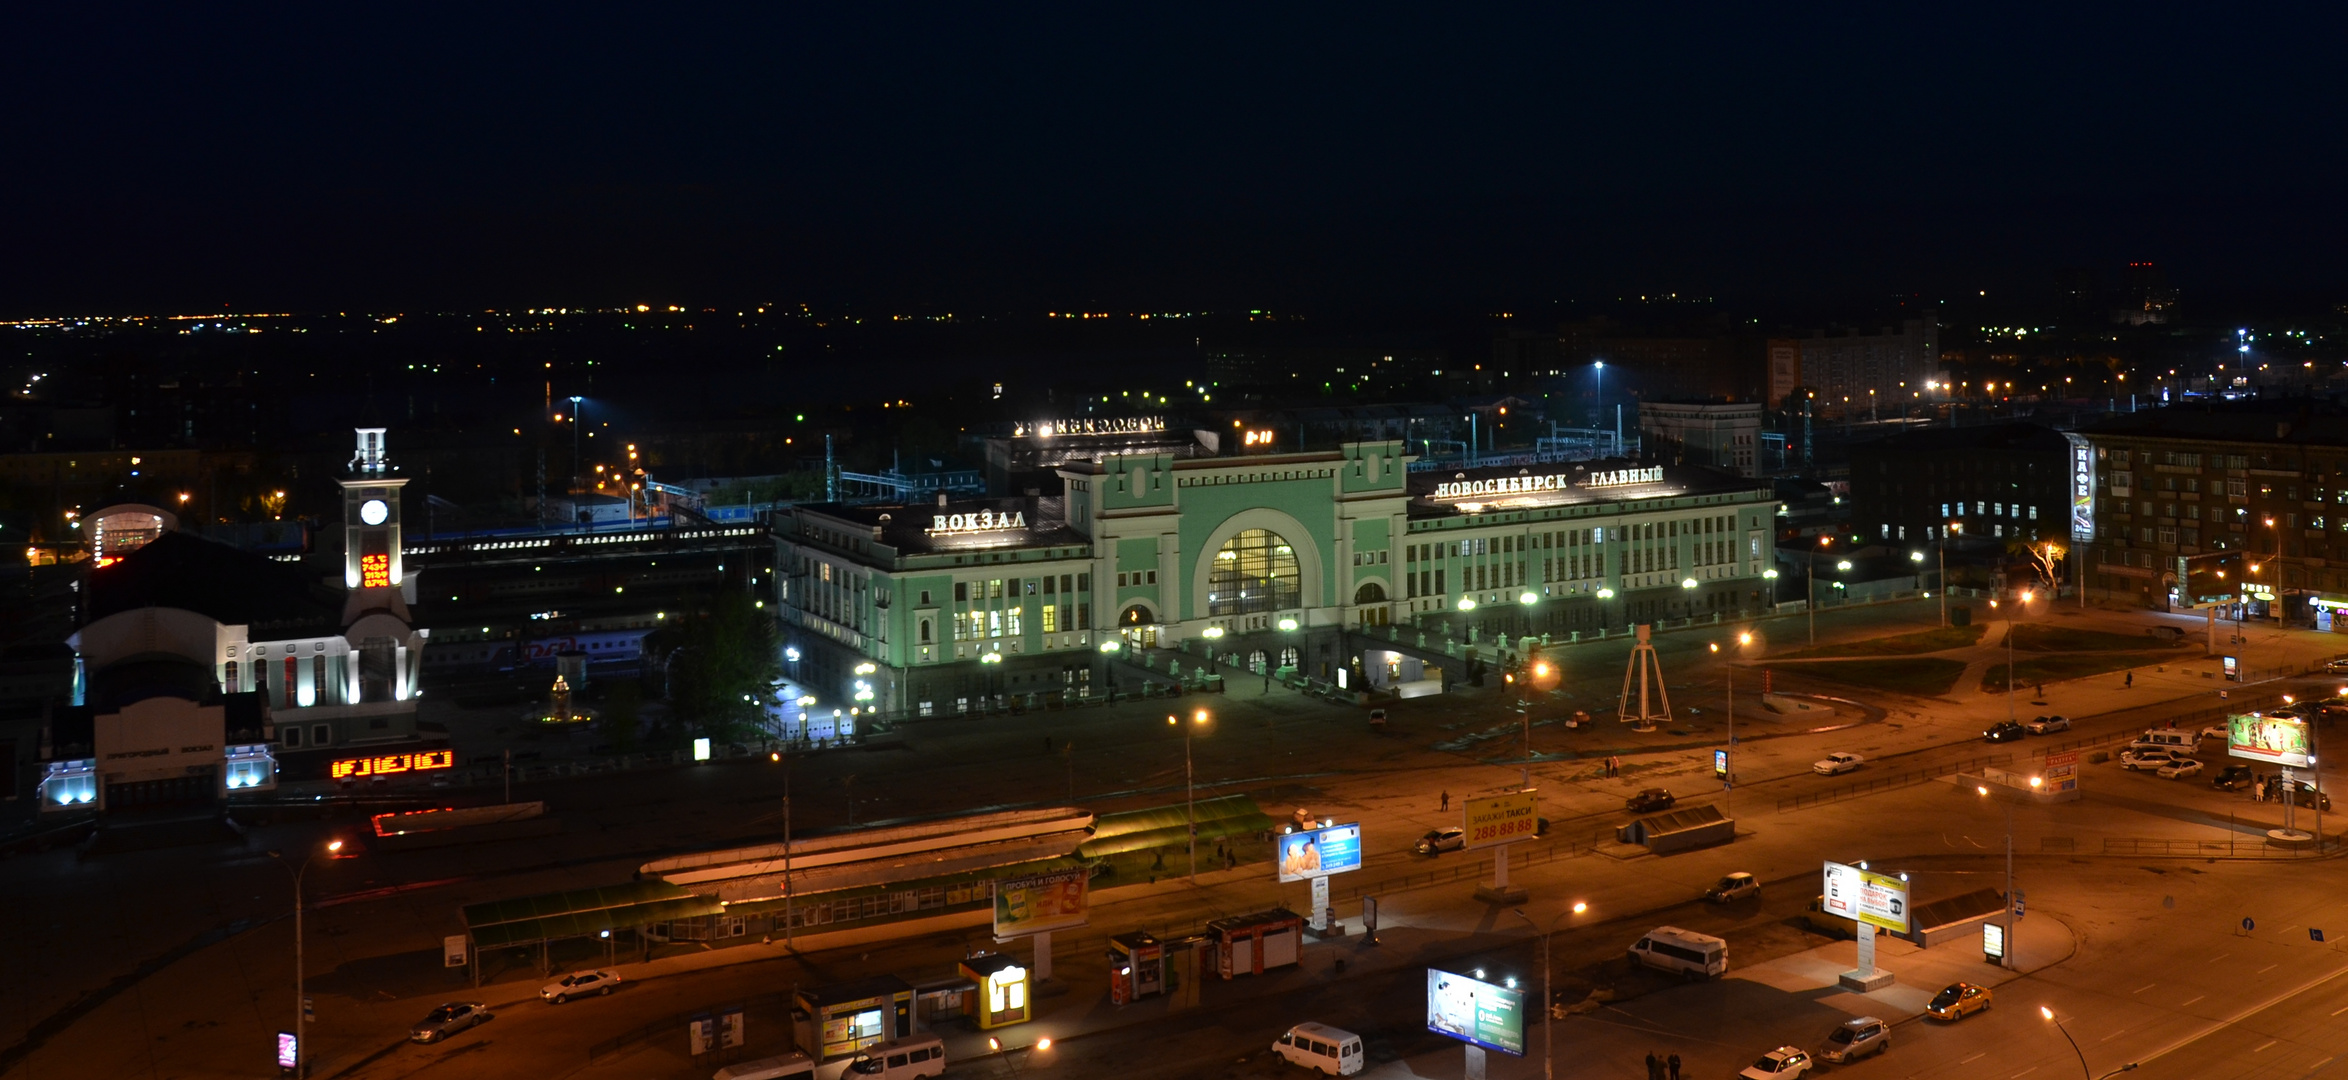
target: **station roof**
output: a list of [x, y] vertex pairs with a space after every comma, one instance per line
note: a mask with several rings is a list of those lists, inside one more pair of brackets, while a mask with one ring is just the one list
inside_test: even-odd
[[1650, 499], [1768, 491], [1769, 483], [1698, 465], [1658, 465], [1615, 459], [1540, 465], [1513, 465], [1423, 472], [1411, 474], [1409, 517], [1419, 520], [1450, 517], [1493, 511], [1533, 510], [1563, 506], [1628, 504]]
[[152, 607], [181, 608], [229, 625], [245, 625], [256, 640], [340, 633], [341, 592], [305, 576], [298, 567], [180, 532], [166, 532], [110, 565], [94, 569], [90, 574], [88, 618], [93, 621], [126, 611]]
[[884, 505], [806, 504], [799, 510], [861, 528], [862, 536], [904, 555], [994, 552], [1008, 549], [1090, 545], [1090, 539], [1067, 525], [1063, 501], [1060, 497], [1020, 496], [979, 499], [951, 500], [941, 503]]
[[593, 935], [601, 931], [720, 913], [722, 906], [718, 901], [660, 881], [637, 881], [617, 885], [467, 905], [462, 913], [475, 948], [490, 948]]

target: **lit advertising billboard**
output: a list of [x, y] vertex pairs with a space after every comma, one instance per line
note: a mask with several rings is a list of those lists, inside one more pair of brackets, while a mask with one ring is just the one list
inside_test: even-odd
[[1465, 848], [1474, 849], [1532, 839], [1538, 830], [1537, 793], [1527, 791], [1464, 801]]
[[1357, 870], [1361, 867], [1360, 824], [1351, 823], [1280, 835], [1277, 844], [1277, 868], [1280, 882], [1296, 882]]
[[2071, 464], [2071, 529], [2073, 540], [2080, 542], [2091, 542], [2095, 539], [2094, 522], [2094, 456], [2092, 446], [2084, 436], [2065, 433], [2070, 444]]
[[1879, 874], [1856, 867], [1829, 862], [1824, 864], [1823, 906], [1825, 913], [1875, 926], [1897, 934], [1909, 931], [1908, 887], [1904, 877]]
[[998, 939], [1084, 926], [1088, 923], [1089, 871], [1081, 867], [1032, 876], [996, 881], [994, 891], [994, 932]]
[[2258, 714], [2230, 715], [2228, 722], [2227, 753], [2233, 757], [2296, 768], [2306, 767], [2312, 760], [2308, 725], [2304, 719], [2275, 717]]
[[1522, 991], [1434, 968], [1427, 969], [1426, 1022], [1428, 1030], [1484, 1048], [1520, 1057], [1524, 1055], [1525, 1003]]

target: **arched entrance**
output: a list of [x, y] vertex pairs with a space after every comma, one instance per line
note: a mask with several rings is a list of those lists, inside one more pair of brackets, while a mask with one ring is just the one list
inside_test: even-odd
[[1374, 626], [1387, 625], [1390, 621], [1390, 610], [1387, 606], [1387, 596], [1384, 585], [1377, 581], [1367, 581], [1358, 586], [1354, 601], [1357, 607], [1357, 623], [1363, 626]]
[[1294, 609], [1302, 605], [1301, 571], [1295, 549], [1284, 536], [1267, 529], [1251, 528], [1234, 533], [1215, 553], [1208, 576], [1207, 611], [1212, 618]]
[[1158, 621], [1154, 613], [1147, 604], [1137, 602], [1128, 606], [1120, 613], [1117, 623], [1119, 631], [1127, 640], [1129, 646], [1142, 649], [1155, 648], [1158, 644]]

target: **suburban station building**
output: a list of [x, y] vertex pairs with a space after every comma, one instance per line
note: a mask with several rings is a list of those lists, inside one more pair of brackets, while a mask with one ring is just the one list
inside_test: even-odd
[[2348, 412], [2331, 403], [2284, 399], [2159, 409], [2120, 415], [2082, 429], [2072, 437], [2072, 537], [2085, 550], [2089, 596], [2169, 611], [2222, 605], [2232, 617], [2279, 619], [2293, 625], [2348, 632], [2348, 620], [2333, 617], [2348, 601]]
[[814, 693], [880, 714], [944, 715], [1047, 694], [1101, 694], [1119, 688], [1116, 661], [1144, 650], [1188, 648], [1220, 673], [1285, 673], [1355, 690], [1455, 680], [1465, 669], [1450, 644], [1623, 632], [1632, 624], [1732, 616], [1766, 609], [1775, 498], [1769, 486], [1706, 467], [1608, 461], [1419, 472], [1403, 440], [1346, 442], [1331, 450], [1247, 453], [1240, 439], [1215, 449], [1130, 449], [1139, 433], [1121, 429], [1098, 437], [1038, 423], [1013, 437], [1055, 441], [1057, 492], [903, 505], [802, 504], [776, 518], [777, 600], [802, 666], [795, 677]]

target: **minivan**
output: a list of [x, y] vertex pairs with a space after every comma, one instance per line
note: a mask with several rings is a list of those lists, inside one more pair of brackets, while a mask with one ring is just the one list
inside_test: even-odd
[[1847, 1064], [1887, 1049], [1889, 1045], [1889, 1027], [1882, 1019], [1869, 1016], [1852, 1019], [1837, 1027], [1827, 1038], [1827, 1048], [1820, 1056], [1832, 1064]]
[[1290, 1063], [1313, 1069], [1325, 1075], [1351, 1075], [1363, 1071], [1364, 1059], [1360, 1037], [1352, 1033], [1314, 1022], [1307, 1022], [1292, 1027], [1271, 1047], [1274, 1053]]
[[1727, 942], [1721, 938], [1665, 925], [1650, 931], [1629, 948], [1629, 957], [1633, 963], [1694, 977], [1718, 977], [1728, 971]]
[[714, 1072], [712, 1080], [812, 1080], [815, 1074], [814, 1062], [804, 1053], [792, 1053], [778, 1056], [737, 1063]]
[[2130, 744], [2130, 749], [2149, 748], [2178, 749], [2188, 754], [2197, 753], [2199, 746], [2199, 737], [2197, 732], [2182, 730], [2154, 729], [2147, 731]]
[[934, 1035], [917, 1035], [867, 1047], [842, 1075], [859, 1080], [926, 1080], [940, 1075], [945, 1069], [946, 1055], [941, 1038]]

